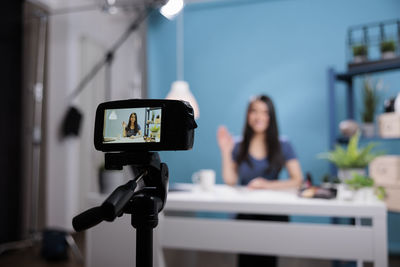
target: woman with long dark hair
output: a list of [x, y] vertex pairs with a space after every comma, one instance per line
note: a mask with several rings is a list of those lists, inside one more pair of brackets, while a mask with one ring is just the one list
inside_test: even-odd
[[122, 124], [123, 128], [123, 137], [128, 137], [133, 138], [137, 136], [141, 136], [141, 128], [139, 124], [137, 122], [137, 114], [135, 113], [131, 113], [130, 115], [128, 124], [126, 124], [123, 120]]
[[[245, 123], [242, 140], [236, 144], [226, 128], [222, 126], [218, 129], [217, 137], [222, 156], [222, 173], [225, 183], [229, 185], [234, 185], [238, 184], [253, 189], [274, 189], [297, 188], [301, 185], [303, 178], [301, 168], [294, 151], [289, 141], [279, 137], [279, 134], [274, 105], [271, 99], [268, 96], [262, 95], [256, 97], [249, 103]], [[238, 263], [240, 267], [249, 266], [276, 266], [276, 257], [267, 256], [239, 255]], [[288, 216], [266, 215], [255, 215], [239, 214], [238, 219], [262, 220], [277, 221], [288, 221]], [[279, 172], [285, 167], [289, 175], [289, 179], [285, 180], [278, 180]]]

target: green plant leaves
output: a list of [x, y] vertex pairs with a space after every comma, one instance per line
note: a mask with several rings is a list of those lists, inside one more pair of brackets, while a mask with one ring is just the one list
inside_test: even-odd
[[160, 128], [159, 126], [155, 125], [149, 129], [151, 130], [149, 131], [153, 132], [157, 132]]
[[335, 145], [335, 150], [325, 153], [320, 154], [319, 158], [328, 160], [334, 164], [339, 168], [344, 168], [342, 169], [351, 168], [363, 168], [367, 166], [373, 159], [380, 155], [385, 154], [382, 152], [376, 153], [372, 153], [372, 149], [378, 144], [374, 143], [370, 143], [365, 147], [359, 149], [359, 143], [360, 133], [358, 132], [351, 137], [346, 150], [340, 145]]
[[382, 53], [387, 52], [394, 52], [396, 49], [396, 42], [393, 40], [389, 40], [381, 42], [380, 47]]
[[368, 53], [368, 49], [366, 45], [357, 45], [352, 47], [354, 57], [355, 56], [366, 56]]
[[379, 185], [376, 189], [375, 187], [375, 194], [379, 200], [384, 200], [386, 196], [386, 191], [384, 187], [380, 186]]
[[354, 173], [352, 179], [346, 180], [345, 181], [345, 182], [351, 189], [356, 190], [366, 187], [372, 187], [374, 184], [374, 180], [369, 177], [357, 174], [358, 173]]
[[379, 101], [379, 96], [377, 91], [378, 83], [374, 85], [371, 79], [370, 78], [366, 78], [363, 83], [364, 87], [363, 88], [363, 98], [364, 110], [361, 115], [362, 115], [362, 121], [372, 123], [374, 120], [375, 111]]

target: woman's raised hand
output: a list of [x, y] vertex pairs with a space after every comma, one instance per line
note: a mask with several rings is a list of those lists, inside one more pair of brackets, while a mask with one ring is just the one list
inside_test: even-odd
[[122, 124], [123, 128], [126, 128], [127, 125], [123, 120]]
[[231, 153], [234, 147], [234, 143], [233, 139], [231, 135], [225, 126], [220, 126], [217, 131], [217, 138], [218, 144], [220, 148], [222, 153]]

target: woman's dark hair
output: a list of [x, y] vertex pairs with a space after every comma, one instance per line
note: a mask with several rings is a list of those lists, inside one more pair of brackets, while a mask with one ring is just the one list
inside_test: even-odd
[[256, 101], [261, 101], [266, 104], [268, 108], [269, 118], [269, 123], [268, 127], [266, 131], [265, 140], [266, 147], [265, 148], [268, 153], [267, 159], [269, 160], [269, 166], [266, 171], [268, 173], [272, 171], [275, 172], [279, 172], [283, 168], [284, 160], [279, 139], [279, 134], [275, 110], [273, 103], [270, 97], [263, 95], [261, 95], [254, 98], [249, 104], [247, 109], [245, 127], [244, 126], [243, 139], [239, 149], [238, 164], [244, 161], [248, 162], [251, 165], [248, 152], [251, 139], [254, 135], [254, 131], [250, 126], [248, 122], [248, 118], [252, 105]]
[[134, 129], [136, 132], [138, 128], [137, 119], [137, 114], [135, 113], [131, 113], [131, 115], [130, 115], [128, 124], [125, 129], [127, 131], [129, 131], [131, 128], [131, 118], [133, 114], [135, 116]]

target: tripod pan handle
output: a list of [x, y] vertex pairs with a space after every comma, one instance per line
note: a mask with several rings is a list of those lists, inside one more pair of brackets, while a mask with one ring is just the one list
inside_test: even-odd
[[103, 212], [101, 207], [94, 207], [74, 217], [72, 223], [74, 229], [78, 232], [85, 230], [94, 226], [98, 224], [104, 220]]

